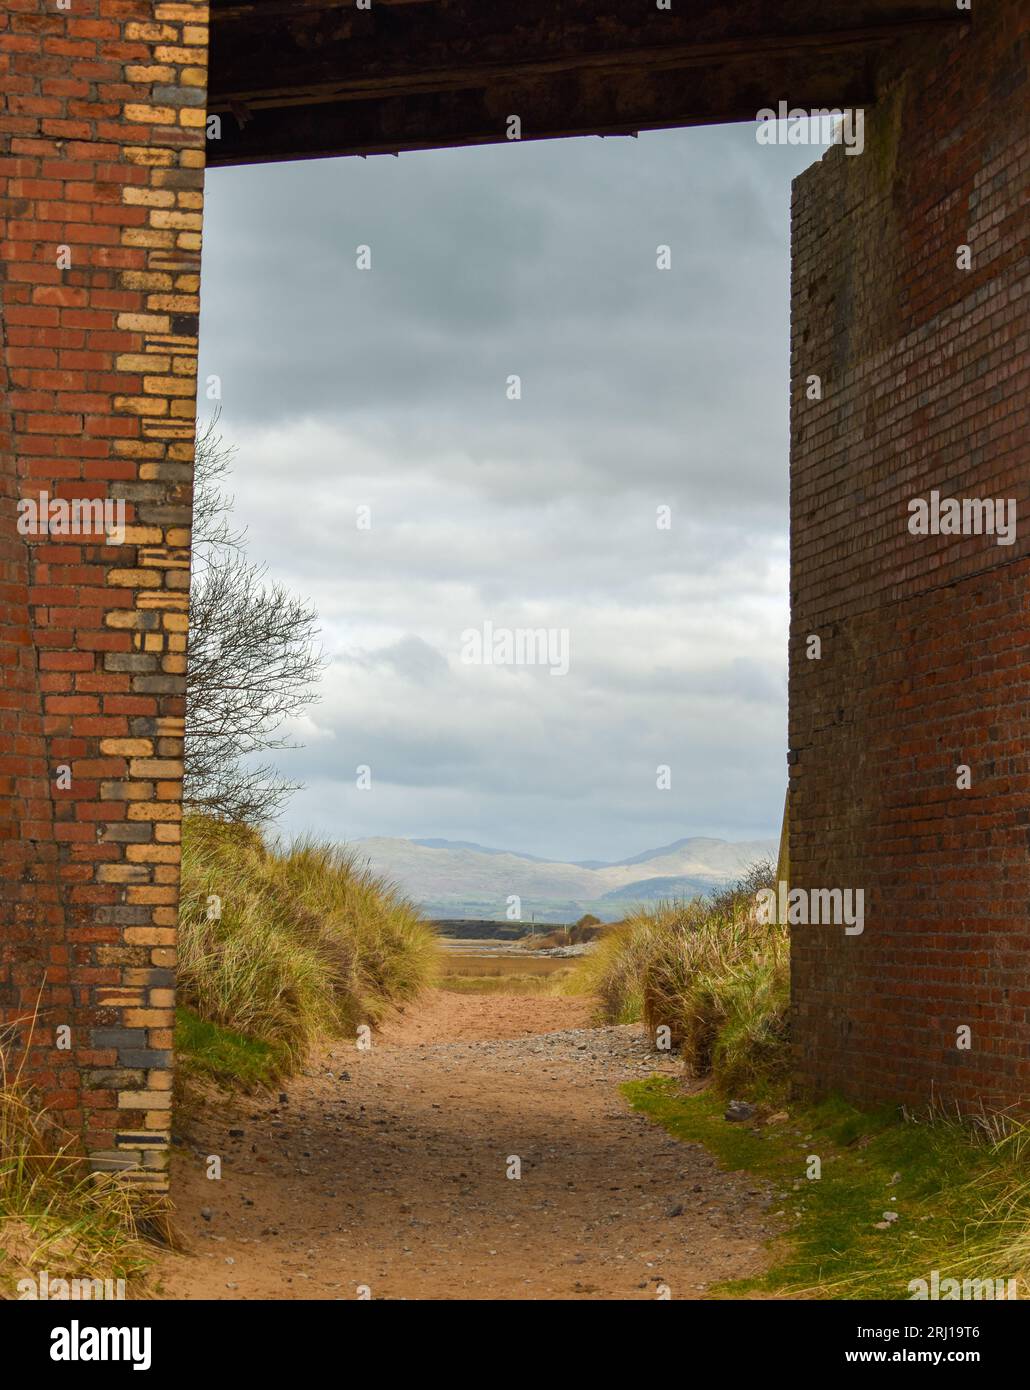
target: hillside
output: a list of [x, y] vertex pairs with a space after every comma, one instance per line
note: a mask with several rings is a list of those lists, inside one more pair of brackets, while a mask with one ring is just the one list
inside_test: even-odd
[[672, 897], [695, 897], [733, 881], [755, 861], [776, 858], [777, 842], [773, 839], [734, 842], [706, 837], [688, 837], [614, 863], [550, 861], [512, 851], [462, 842], [374, 837], [355, 842], [353, 848], [377, 875], [387, 878], [432, 917], [501, 919], [506, 916], [509, 896], [521, 899], [521, 919], [565, 923], [590, 910], [603, 920], [617, 920], [632, 903]]

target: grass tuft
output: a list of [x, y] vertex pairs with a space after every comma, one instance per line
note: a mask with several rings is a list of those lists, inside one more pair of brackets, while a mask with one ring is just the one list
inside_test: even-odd
[[[268, 846], [254, 830], [193, 813], [184, 820], [179, 946], [179, 998], [186, 1011], [179, 1019], [178, 1038], [190, 1067], [227, 1076], [237, 1061], [245, 1084], [264, 1070], [271, 1078], [297, 1069], [317, 1039], [352, 1035], [359, 1024], [378, 1025], [390, 1007], [416, 998], [434, 974], [438, 949], [434, 932], [411, 905], [336, 846], [308, 841], [286, 847]], [[222, 1031], [200, 1033], [200, 1022]], [[254, 1043], [267, 1045], [264, 1053], [255, 1054]]]
[[659, 903], [641, 910], [602, 935], [573, 977], [573, 988], [598, 997], [600, 1022], [621, 1024], [642, 1021], [652, 1041], [667, 1040], [671, 1050], [681, 1052], [695, 1078], [712, 1076], [722, 1089], [774, 1096], [785, 1088], [789, 1069], [789, 943], [785, 926], [761, 922], [756, 909], [756, 890], [771, 883], [771, 867], [759, 864], [735, 887], [710, 900]]
[[45, 1270], [54, 1279], [125, 1280], [127, 1296], [145, 1295], [144, 1278], [155, 1253], [154, 1240], [169, 1238], [168, 1204], [164, 1198], [132, 1186], [117, 1174], [91, 1172], [87, 1160], [14, 1074], [10, 1075], [0, 1052], [0, 1298], [18, 1297], [17, 1282]]

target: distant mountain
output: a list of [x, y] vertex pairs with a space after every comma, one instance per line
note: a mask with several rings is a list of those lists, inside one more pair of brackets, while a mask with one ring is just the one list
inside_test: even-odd
[[666, 846], [619, 861], [611, 867], [661, 866], [682, 873], [689, 867], [696, 866], [703, 874], [718, 873], [733, 878], [757, 861], [770, 858], [775, 859], [778, 852], [778, 842], [770, 839], [739, 842], [730, 842], [714, 838], [688, 837]]
[[521, 852], [504, 850], [482, 846], [473, 842], [457, 841], [435, 838], [421, 838], [410, 842], [427, 848], [444, 849], [469, 850], [484, 854], [495, 855], [503, 855], [510, 854], [520, 858], [535, 862], [548, 862], [539, 857]]
[[663, 897], [698, 896], [736, 881], [756, 860], [775, 860], [778, 844], [772, 839], [736, 842], [692, 836], [613, 864], [602, 861], [568, 863], [475, 844], [437, 839], [404, 839], [373, 837], [356, 842], [351, 848], [378, 874], [391, 882], [432, 917], [505, 920], [511, 897], [518, 897], [523, 921], [568, 922], [589, 911], [606, 920], [616, 920], [631, 903]]
[[715, 886], [711, 881], [683, 876], [665, 876], [638, 880], [606, 893], [601, 901], [605, 903], [620, 903], [627, 906], [637, 902], [651, 902], [664, 899], [691, 899], [705, 894]]

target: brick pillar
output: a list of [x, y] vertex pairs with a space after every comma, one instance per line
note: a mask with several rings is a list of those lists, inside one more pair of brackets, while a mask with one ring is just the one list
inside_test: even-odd
[[[182, 746], [206, 95], [207, 5], [195, 1], [7, 0], [0, 18], [0, 80], [8, 100], [0, 116], [0, 378], [5, 404], [0, 423], [0, 650], [3, 673], [0, 743], [0, 1022], [14, 1025], [14, 1055], [29, 1041], [26, 1019], [40, 1005], [25, 1068], [47, 1104], [84, 1139], [98, 1166], [134, 1167], [140, 1180], [163, 1186], [169, 1140], [175, 936], [179, 860]], [[106, 499], [116, 526], [123, 503], [126, 526], [121, 544], [110, 543], [95, 519], [71, 534], [39, 533], [38, 516], [61, 506], [59, 499]], [[36, 533], [19, 532], [15, 503], [44, 493], [51, 503], [22, 518]]]
[[[867, 123], [867, 149], [856, 158], [838, 147], [796, 181], [793, 200], [790, 724], [791, 768], [790, 864], [795, 887], [862, 887], [866, 897], [864, 934], [849, 937], [838, 927], [796, 927], [792, 955], [797, 1052], [802, 1081], [815, 1091], [924, 1104], [934, 1095], [967, 1107], [1026, 1102], [1030, 1089], [1030, 495], [1026, 192], [1030, 152], [1029, 11], [1022, 0], [975, 0], [972, 26], [900, 47]], [[1012, 546], [984, 534], [910, 534], [909, 502], [936, 489], [943, 498], [1017, 499], [1018, 531]], [[822, 639], [821, 659], [807, 657], [809, 635]], [[807, 382], [820, 376], [823, 398], [810, 400]], [[970, 767], [971, 786], [959, 788], [961, 764]]]

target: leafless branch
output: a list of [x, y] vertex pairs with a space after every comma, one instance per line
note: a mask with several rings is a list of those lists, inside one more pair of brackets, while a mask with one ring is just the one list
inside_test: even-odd
[[245, 556], [246, 533], [232, 528], [229, 515], [234, 501], [219, 486], [231, 468], [234, 452], [216, 432], [217, 416], [198, 432], [194, 492], [193, 574], [191, 586], [188, 676], [187, 681], [184, 804], [227, 818], [254, 823], [271, 819], [298, 785], [282, 778], [269, 765], [253, 765], [252, 756], [266, 750], [297, 747], [281, 733], [284, 724], [314, 702], [324, 659], [317, 645], [317, 613], [312, 605], [290, 594], [281, 584], [267, 581], [265, 568]]

